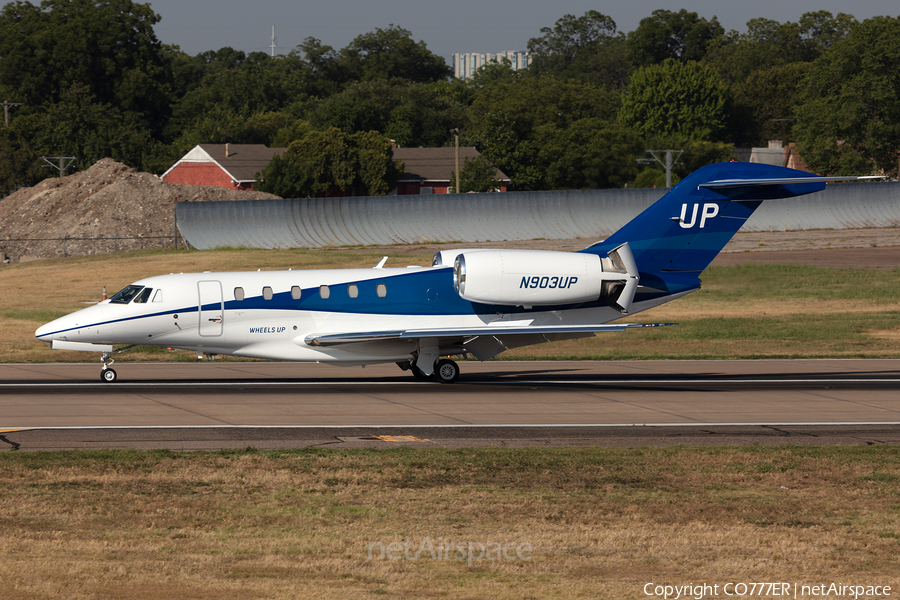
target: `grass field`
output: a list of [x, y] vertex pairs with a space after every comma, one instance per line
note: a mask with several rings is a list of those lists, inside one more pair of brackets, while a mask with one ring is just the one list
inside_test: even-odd
[[[900, 355], [900, 269], [889, 271], [824, 269], [811, 267], [757, 265], [711, 268], [703, 273], [703, 289], [680, 300], [624, 319], [628, 321], [678, 322], [679, 326], [603, 335], [593, 338], [516, 349], [501, 355], [503, 359], [623, 359], [698, 358], [895, 357]], [[257, 250], [140, 252], [114, 255], [47, 260], [0, 267], [0, 362], [94, 361], [87, 353], [50, 351], [49, 346], [34, 339], [34, 330], [41, 324], [97, 301], [104, 285], [109, 294], [140, 278], [169, 272], [367, 267], [375, 265], [383, 256], [354, 249], [261, 251]], [[147, 348], [143, 351], [122, 354], [121, 361], [196, 360], [193, 353]], [[399, 249], [388, 264], [410, 265], [410, 254]], [[417, 256], [419, 264], [429, 263], [430, 256]]]
[[126, 452], [0, 453], [0, 576], [4, 598], [180, 598], [644, 598], [643, 585], [711, 584], [721, 586], [733, 582], [866, 585], [900, 587], [900, 456], [896, 447], [841, 448], [698, 448], [410, 449], [335, 451]]

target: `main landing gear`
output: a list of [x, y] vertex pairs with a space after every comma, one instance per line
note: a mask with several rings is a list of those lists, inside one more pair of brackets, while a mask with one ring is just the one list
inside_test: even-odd
[[417, 380], [424, 381], [436, 381], [442, 383], [452, 383], [456, 381], [460, 374], [460, 368], [456, 362], [446, 358], [436, 360], [434, 367], [434, 371], [432, 375], [427, 375], [412, 362], [406, 361], [397, 364], [403, 370], [409, 370]]
[[455, 361], [448, 359], [440, 359], [435, 365], [434, 373], [432, 377], [437, 381], [444, 383], [451, 383], [456, 381], [460, 373], [460, 369]]

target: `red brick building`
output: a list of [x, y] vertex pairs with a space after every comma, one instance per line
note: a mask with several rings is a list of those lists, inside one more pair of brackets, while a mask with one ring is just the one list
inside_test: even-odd
[[[224, 187], [230, 189], [251, 190], [256, 181], [256, 174], [261, 172], [276, 154], [281, 155], [287, 148], [269, 148], [263, 145], [233, 144], [202, 144], [195, 147], [162, 175], [162, 179], [171, 183]], [[423, 194], [447, 194], [450, 186], [452, 175], [455, 171], [455, 148], [393, 148], [394, 159], [404, 162], [405, 171], [393, 192], [398, 195]], [[464, 167], [466, 158], [472, 159], [480, 155], [474, 147], [460, 147], [459, 152], [460, 170]], [[505, 192], [510, 179], [498, 169], [496, 175], [499, 191]]]
[[269, 148], [264, 145], [236, 144], [202, 144], [195, 147], [161, 176], [163, 180], [170, 183], [180, 183], [192, 185], [217, 186], [230, 189], [251, 190], [256, 180], [256, 174], [262, 171], [276, 154], [282, 154], [287, 148]]

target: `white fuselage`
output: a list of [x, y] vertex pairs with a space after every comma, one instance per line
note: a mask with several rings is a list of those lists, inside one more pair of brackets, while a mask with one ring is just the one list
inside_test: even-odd
[[[202, 353], [297, 361], [316, 361], [361, 364], [411, 360], [421, 348], [418, 339], [380, 339], [326, 346], [310, 344], [311, 336], [424, 329], [549, 325], [587, 325], [609, 322], [623, 315], [607, 306], [544, 309], [516, 307], [493, 307], [466, 302], [454, 290], [451, 266], [380, 269], [350, 269], [307, 271], [269, 271], [171, 274], [143, 279], [131, 285], [147, 290], [142, 303], [137, 295], [126, 304], [109, 299], [46, 324], [35, 332], [39, 340], [101, 345], [150, 345], [187, 349]], [[674, 298], [670, 296], [632, 305], [632, 314]]]

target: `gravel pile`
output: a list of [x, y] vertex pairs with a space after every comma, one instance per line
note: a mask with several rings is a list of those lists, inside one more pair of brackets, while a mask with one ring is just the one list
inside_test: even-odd
[[[0, 201], [0, 255], [0, 260], [9, 261], [14, 251], [16, 260], [74, 255], [102, 254], [119, 251], [173, 247], [175, 203], [229, 200], [269, 199], [278, 197], [260, 192], [229, 190], [225, 188], [168, 183], [154, 175], [137, 171], [111, 159], [102, 159], [87, 170], [64, 177], [47, 179], [34, 187], [21, 189]], [[184, 245], [179, 235], [179, 248]]]

